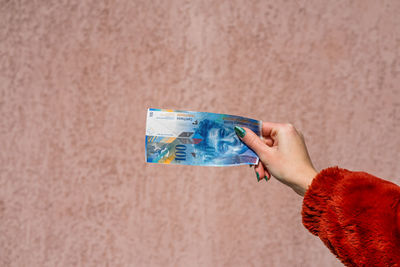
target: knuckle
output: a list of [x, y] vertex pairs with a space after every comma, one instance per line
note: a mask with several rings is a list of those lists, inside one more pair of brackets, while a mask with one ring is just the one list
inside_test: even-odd
[[284, 125], [284, 129], [289, 132], [295, 132], [296, 130], [293, 124], [289, 123], [287, 123]]

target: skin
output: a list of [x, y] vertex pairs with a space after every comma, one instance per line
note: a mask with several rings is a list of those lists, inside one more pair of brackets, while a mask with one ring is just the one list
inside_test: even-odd
[[254, 168], [261, 178], [266, 176], [268, 179], [273, 176], [284, 184], [290, 187], [298, 194], [303, 196], [317, 173], [311, 161], [302, 133], [295, 128], [292, 124], [283, 124], [267, 122], [263, 122], [262, 129], [262, 139], [249, 129], [244, 127], [243, 128], [246, 132], [245, 136], [241, 140], [248, 146], [259, 156], [260, 160], [259, 164], [254, 166]]

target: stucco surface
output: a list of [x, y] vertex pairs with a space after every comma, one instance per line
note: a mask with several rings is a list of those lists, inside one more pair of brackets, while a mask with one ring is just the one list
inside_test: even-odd
[[363, 170], [400, 184], [400, 1], [128, 1], [12, 1], [0, 0], [0, 266], [342, 266], [317, 238], [308, 233], [301, 223], [301, 197], [275, 180], [257, 183], [253, 170], [246, 167], [225, 168], [149, 165], [144, 162], [145, 115], [147, 107], [205, 111], [241, 115], [257, 119], [292, 123], [305, 134], [311, 156], [318, 170], [335, 165], [354, 170]]

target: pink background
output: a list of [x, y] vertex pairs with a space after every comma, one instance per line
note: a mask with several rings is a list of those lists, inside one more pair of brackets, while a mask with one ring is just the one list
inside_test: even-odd
[[246, 167], [218, 168], [144, 164], [145, 115], [147, 107], [194, 110], [233, 114], [264, 120], [292, 123], [304, 133], [317, 170], [334, 165], [354, 170], [363, 170], [399, 183], [400, 111], [400, 1], [147, 1], [1, 1], [0, 8], [0, 266], [342, 266], [317, 238], [308, 233], [301, 223], [301, 197], [275, 180], [257, 183], [253, 170]]

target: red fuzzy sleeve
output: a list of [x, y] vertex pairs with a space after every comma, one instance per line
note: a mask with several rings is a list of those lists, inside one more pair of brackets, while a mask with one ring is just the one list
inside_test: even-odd
[[315, 178], [304, 196], [302, 213], [304, 226], [312, 233], [320, 238], [325, 244], [345, 265], [352, 266], [400, 266], [400, 187], [393, 183], [381, 179], [364, 172], [353, 172], [335, 167], [322, 170]]

